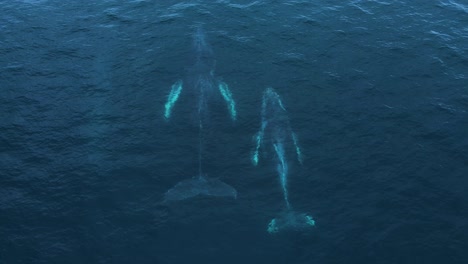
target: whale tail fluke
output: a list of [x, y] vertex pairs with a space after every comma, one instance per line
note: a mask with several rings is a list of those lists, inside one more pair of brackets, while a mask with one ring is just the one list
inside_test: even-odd
[[200, 176], [189, 179], [181, 181], [172, 188], [167, 191], [164, 196], [164, 201], [176, 201], [188, 199], [196, 196], [201, 195], [220, 197], [227, 197], [237, 199], [237, 191], [231, 186], [225, 183], [218, 179], [203, 177], [205, 176]]
[[304, 213], [294, 212], [289, 209], [282, 213], [277, 217], [272, 219], [268, 224], [267, 231], [271, 234], [278, 233], [284, 231], [299, 231], [301, 232], [309, 229], [315, 226], [316, 222], [310, 215]]

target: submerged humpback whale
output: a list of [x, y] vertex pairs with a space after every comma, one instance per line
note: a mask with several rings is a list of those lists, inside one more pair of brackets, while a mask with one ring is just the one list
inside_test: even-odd
[[164, 201], [170, 201], [187, 199], [199, 195], [205, 195], [237, 198], [237, 192], [234, 188], [218, 179], [209, 178], [204, 175], [202, 171], [202, 163], [203, 159], [202, 155], [203, 135], [209, 115], [216, 111], [211, 111], [212, 106], [212, 102], [220, 97], [225, 101], [230, 118], [234, 121], [236, 120], [236, 106], [231, 93], [227, 84], [221, 81], [215, 77], [214, 72], [216, 63], [212, 49], [208, 43], [204, 32], [202, 26], [197, 26], [193, 38], [193, 54], [191, 63], [184, 80], [179, 80], [172, 85], [171, 90], [168, 96], [164, 111], [164, 119], [169, 120], [171, 116], [173, 108], [184, 89], [191, 95], [191, 101], [198, 130], [199, 139], [198, 154], [198, 175], [180, 182], [166, 192], [164, 196]]
[[284, 229], [302, 229], [308, 227], [314, 226], [315, 222], [312, 217], [306, 214], [293, 211], [289, 200], [288, 187], [288, 162], [287, 155], [292, 149], [298, 161], [302, 164], [302, 154], [298, 142], [296, 134], [292, 130], [286, 110], [280, 97], [272, 88], [267, 88], [263, 95], [261, 110], [261, 122], [259, 132], [253, 137], [256, 144], [252, 157], [252, 161], [254, 165], [258, 165], [261, 148], [269, 148], [274, 155], [273, 162], [275, 165], [278, 174], [283, 195], [286, 206], [286, 210], [278, 217], [272, 219], [268, 225], [268, 232], [272, 233], [276, 233]]

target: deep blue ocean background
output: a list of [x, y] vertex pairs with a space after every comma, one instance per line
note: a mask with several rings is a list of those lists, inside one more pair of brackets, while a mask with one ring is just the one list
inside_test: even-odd
[[[1, 0], [0, 5], [0, 263], [176, 263], [361, 263], [468, 263], [468, 3], [464, 0], [320, 0], [270, 1], [262, 0], [172, 1], [146, 0], [125, 1]], [[195, 24], [203, 24], [217, 58], [216, 75], [229, 85], [238, 108], [238, 121], [231, 123], [224, 105], [210, 125], [203, 157], [205, 172], [234, 186], [239, 192], [237, 199], [202, 197], [169, 204], [161, 204], [163, 194], [179, 181], [197, 175], [197, 132], [188, 109], [183, 106], [192, 99], [182, 96], [169, 123], [163, 119], [164, 104], [172, 84], [183, 77], [191, 49], [191, 36]], [[285, 208], [274, 164], [263, 158], [257, 168], [251, 165], [252, 138], [259, 128], [262, 91], [270, 85], [281, 95], [304, 154], [303, 166], [290, 159], [290, 198], [295, 210], [313, 215], [317, 224], [314, 229], [271, 235], [266, 232], [267, 223]]]

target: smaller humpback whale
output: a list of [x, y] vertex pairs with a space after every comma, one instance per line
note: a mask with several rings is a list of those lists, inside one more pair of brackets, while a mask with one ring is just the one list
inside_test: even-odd
[[202, 172], [203, 154], [202, 156], [203, 144], [203, 137], [210, 114], [218, 112], [218, 109], [214, 109], [212, 102], [219, 99], [225, 102], [227, 106], [227, 111], [232, 121], [236, 120], [236, 105], [228, 85], [215, 77], [214, 72], [216, 63], [212, 49], [208, 43], [204, 32], [201, 26], [197, 26], [193, 38], [193, 53], [191, 66], [188, 70], [184, 80], [178, 80], [172, 86], [164, 107], [164, 118], [168, 121], [171, 117], [173, 109], [180, 96], [187, 89], [191, 99], [191, 103], [188, 107], [193, 111], [198, 129], [198, 175], [180, 182], [166, 192], [164, 197], [164, 201], [171, 201], [182, 200], [201, 195], [206, 195], [220, 197], [228, 197], [237, 198], [237, 192], [234, 188], [218, 179], [213, 178], [209, 178]]
[[278, 174], [283, 195], [287, 210], [278, 217], [271, 220], [268, 226], [267, 231], [271, 233], [276, 233], [282, 230], [289, 229], [301, 229], [315, 225], [313, 218], [306, 214], [302, 213], [293, 212], [289, 199], [288, 188], [288, 150], [292, 149], [298, 161], [302, 164], [302, 155], [296, 134], [292, 131], [287, 112], [279, 95], [271, 88], [267, 88], [263, 95], [261, 110], [261, 120], [259, 132], [253, 137], [256, 144], [251, 158], [254, 165], [257, 165], [259, 161], [261, 148], [270, 148], [270, 152], [274, 153], [273, 162], [276, 168]]

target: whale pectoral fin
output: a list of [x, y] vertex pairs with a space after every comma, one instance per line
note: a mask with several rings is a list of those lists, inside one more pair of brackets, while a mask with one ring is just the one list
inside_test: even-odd
[[264, 134], [260, 131], [254, 135], [253, 139], [256, 145], [251, 158], [253, 165], [255, 166], [258, 164], [259, 160], [260, 153], [259, 153], [262, 141], [263, 135]]
[[165, 105], [165, 109], [164, 116], [167, 121], [170, 117], [172, 109], [174, 105], [178, 99], [181, 92], [183, 88], [183, 84], [182, 80], [178, 80], [177, 82], [172, 85], [170, 93], [169, 93], [167, 101]]
[[302, 165], [303, 163], [303, 158], [301, 150], [298, 144], [298, 141], [297, 136], [293, 131], [292, 133], [292, 137], [296, 152], [297, 156], [297, 158], [300, 164]]
[[231, 91], [229, 89], [228, 85], [225, 83], [220, 81], [218, 85], [219, 90], [222, 96], [226, 102], [227, 104], [228, 110], [233, 121], [235, 121], [237, 115], [235, 101], [233, 100]]

